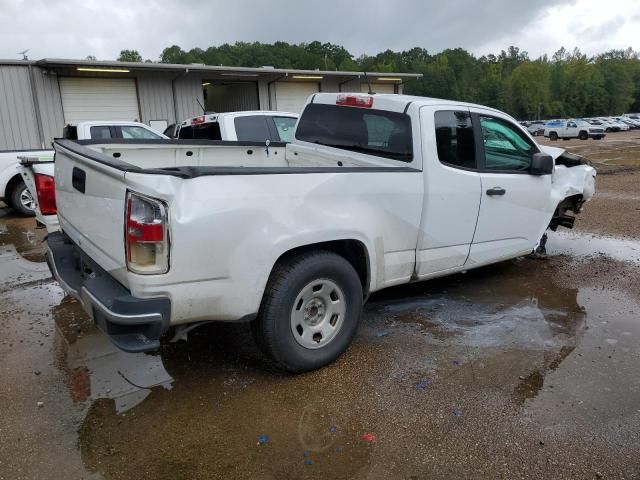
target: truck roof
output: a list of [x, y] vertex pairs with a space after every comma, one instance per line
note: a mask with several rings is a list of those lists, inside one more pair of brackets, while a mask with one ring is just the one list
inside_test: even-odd
[[496, 109], [482, 105], [465, 102], [427, 97], [398, 94], [369, 94], [361, 92], [349, 92], [331, 93], [327, 92], [325, 93], [318, 93], [313, 96], [312, 103], [334, 104], [338, 96], [342, 95], [351, 96], [374, 96], [374, 104], [378, 104], [382, 109], [386, 109], [394, 111], [404, 112], [408, 104], [416, 103], [421, 106], [428, 105], [434, 105], [453, 108], [468, 108], [473, 107], [493, 111], [502, 115], [506, 114]]

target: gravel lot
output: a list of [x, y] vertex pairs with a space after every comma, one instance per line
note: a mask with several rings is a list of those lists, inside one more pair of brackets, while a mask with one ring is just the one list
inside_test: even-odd
[[42, 263], [42, 230], [35, 230], [33, 220], [16, 218], [8, 209], [0, 209], [0, 411], [0, 479], [57, 479], [368, 478], [372, 479], [495, 478], [640, 478], [640, 131], [608, 135], [604, 141], [575, 141], [554, 143], [592, 159], [599, 171], [597, 195], [577, 220], [575, 231], [550, 234], [547, 259], [520, 259], [439, 280], [390, 289], [373, 296], [365, 308], [360, 331], [351, 349], [337, 363], [314, 373], [287, 377], [264, 364], [244, 325], [207, 325], [194, 331], [188, 343], [165, 344], [158, 355], [126, 354], [115, 349], [90, 323], [77, 302], [65, 297]]

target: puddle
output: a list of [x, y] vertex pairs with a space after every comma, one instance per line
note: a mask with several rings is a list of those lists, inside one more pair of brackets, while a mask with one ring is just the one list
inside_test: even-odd
[[10, 216], [3, 219], [0, 225], [0, 252], [6, 252], [8, 247], [12, 246], [15, 251], [27, 260], [37, 262], [44, 262], [44, 254], [45, 250], [42, 242], [47, 233], [45, 229], [37, 229], [34, 217], [18, 217]]
[[548, 255], [567, 255], [584, 258], [599, 255], [603, 255], [619, 261], [626, 262], [640, 263], [640, 241], [615, 238], [604, 236], [598, 236], [591, 234], [585, 234], [572, 231], [560, 231], [556, 232], [549, 232], [549, 237], [547, 245], [547, 251]]

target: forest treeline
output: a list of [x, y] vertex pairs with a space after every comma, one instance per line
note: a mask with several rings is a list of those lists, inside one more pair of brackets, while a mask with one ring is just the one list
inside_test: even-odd
[[[186, 51], [175, 45], [164, 49], [158, 61], [164, 63], [220, 65], [250, 67], [270, 66], [281, 68], [411, 73], [422, 73], [422, 79], [407, 82], [404, 86], [404, 93], [479, 103], [503, 110], [520, 119], [580, 117], [620, 114], [631, 111], [640, 112], [640, 61], [638, 53], [630, 48], [626, 50], [613, 50], [593, 56], [587, 56], [578, 49], [568, 50], [563, 47], [551, 56], [545, 55], [535, 59], [530, 58], [527, 52], [513, 46], [497, 55], [488, 55], [477, 57], [461, 48], [449, 49], [433, 54], [420, 47], [400, 52], [388, 50], [372, 56], [366, 55], [355, 57], [342, 46], [314, 41], [309, 43], [293, 44], [278, 42], [272, 44], [240, 42], [210, 47], [206, 49], [196, 48]], [[142, 57], [134, 50], [123, 50], [118, 61], [142, 61]]]

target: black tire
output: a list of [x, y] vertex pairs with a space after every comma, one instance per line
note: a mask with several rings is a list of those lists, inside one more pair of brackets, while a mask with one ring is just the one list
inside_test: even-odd
[[589, 137], [588, 132], [584, 131], [580, 131], [579, 134], [579, 139], [582, 140], [588, 140]]
[[21, 199], [24, 192], [31, 195], [26, 186], [25, 182], [21, 180], [15, 184], [7, 198], [9, 206], [10, 206], [19, 214], [23, 216], [35, 216], [35, 210], [24, 205]]
[[[352, 265], [344, 258], [330, 251], [314, 251], [299, 254], [280, 262], [274, 267], [267, 285], [258, 317], [252, 324], [252, 330], [257, 343], [265, 355], [275, 362], [278, 367], [289, 372], [301, 372], [317, 369], [333, 362], [348, 348], [357, 330], [363, 302], [362, 286], [358, 274]], [[336, 284], [340, 289], [345, 301], [345, 314], [340, 328], [326, 345], [313, 349], [304, 347], [294, 337], [291, 322], [294, 305], [298, 296], [309, 284], [322, 279], [326, 279]]]
[[557, 132], [550, 132], [549, 136], [550, 140], [555, 141], [559, 140], [558, 139], [558, 136]]

